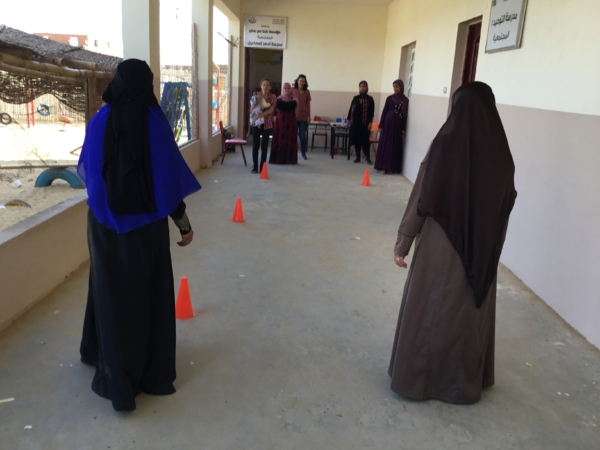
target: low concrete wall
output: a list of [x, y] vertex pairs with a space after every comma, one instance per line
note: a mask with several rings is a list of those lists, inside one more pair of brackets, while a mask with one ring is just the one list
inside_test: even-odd
[[87, 193], [81, 190], [69, 198], [7, 229], [0, 232], [0, 330], [6, 327], [60, 284], [83, 263], [89, 259], [86, 236]]
[[[4, 329], [25, 312], [46, 296], [73, 272], [89, 259], [87, 243], [87, 191], [79, 191], [69, 198], [7, 229], [0, 232], [0, 330]], [[197, 172], [201, 166], [201, 143], [197, 140], [182, 146], [181, 153], [192, 171]]]
[[181, 154], [193, 173], [197, 172], [201, 169], [202, 165], [201, 150], [201, 145], [199, 140], [194, 140], [188, 143], [187, 143], [180, 148]]

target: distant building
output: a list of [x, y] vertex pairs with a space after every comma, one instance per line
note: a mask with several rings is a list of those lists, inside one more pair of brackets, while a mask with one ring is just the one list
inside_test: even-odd
[[53, 33], [34, 33], [35, 35], [61, 43], [68, 45], [81, 47], [86, 50], [113, 56], [120, 56], [120, 50], [115, 45], [111, 45], [111, 42], [96, 38], [98, 37], [87, 35], [65, 34]]

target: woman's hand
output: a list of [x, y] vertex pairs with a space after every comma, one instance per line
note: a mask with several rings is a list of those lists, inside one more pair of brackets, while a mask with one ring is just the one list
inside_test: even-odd
[[394, 260], [396, 264], [397, 265], [402, 268], [407, 268], [407, 264], [404, 260], [404, 257], [396, 255], [395, 254]]
[[192, 242], [193, 238], [194, 232], [195, 231], [191, 230], [186, 234], [181, 236], [182, 240], [179, 242], [176, 243], [181, 247], [184, 247], [188, 245]]

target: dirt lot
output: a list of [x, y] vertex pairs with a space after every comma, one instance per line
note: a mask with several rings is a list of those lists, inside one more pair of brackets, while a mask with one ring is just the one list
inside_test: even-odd
[[[0, 126], [0, 166], [6, 168], [0, 168], [0, 205], [14, 199], [19, 199], [28, 203], [32, 207], [8, 206], [4, 209], [0, 206], [0, 231], [5, 229], [65, 199], [78, 192], [70, 187], [67, 183], [61, 180], [57, 180], [50, 186], [43, 188], [34, 188], [36, 177], [45, 169], [43, 167], [29, 168], [21, 167], [15, 169], [15, 165], [25, 165], [41, 166], [45, 163], [50, 165], [61, 164], [76, 164], [78, 159], [78, 151], [73, 154], [69, 152], [82, 145], [85, 131], [84, 124], [69, 124], [62, 131], [62, 125], [39, 124], [32, 128], [28, 129], [15, 124], [7, 126]], [[21, 183], [21, 187], [14, 187], [10, 184], [18, 179]]]

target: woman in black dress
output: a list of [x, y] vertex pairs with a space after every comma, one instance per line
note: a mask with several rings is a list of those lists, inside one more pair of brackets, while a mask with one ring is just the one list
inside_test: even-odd
[[167, 217], [171, 216], [181, 233], [180, 247], [192, 242], [193, 235], [183, 198], [201, 188], [185, 162], [174, 140], [173, 133], [153, 93], [153, 73], [144, 61], [130, 59], [120, 63], [114, 78], [102, 96], [106, 104], [90, 121], [77, 170], [86, 182], [88, 194], [88, 243], [90, 255], [89, 289], [80, 351], [82, 362], [97, 367], [91, 389], [100, 396], [109, 399], [116, 411], [130, 411], [136, 408], [135, 397], [141, 392], [157, 395], [167, 395], [175, 392], [175, 299]]
[[364, 80], [359, 83], [359, 94], [353, 98], [348, 114], [348, 119], [350, 122], [350, 128], [349, 132], [350, 138], [350, 146], [354, 145], [356, 154], [355, 163], [360, 163], [361, 148], [368, 164], [372, 164], [370, 157], [370, 141], [371, 125], [373, 120], [375, 107], [374, 100], [368, 93], [368, 83]]

